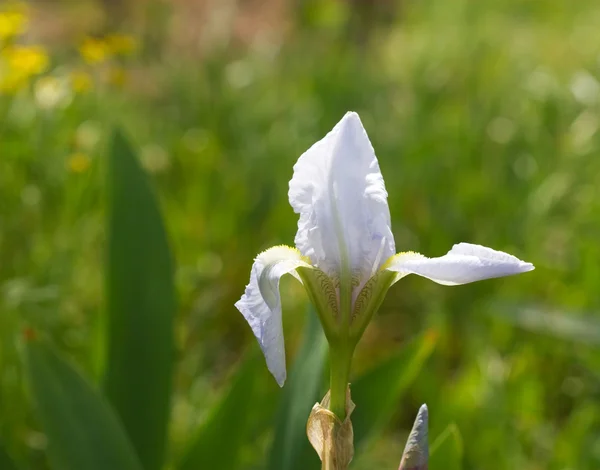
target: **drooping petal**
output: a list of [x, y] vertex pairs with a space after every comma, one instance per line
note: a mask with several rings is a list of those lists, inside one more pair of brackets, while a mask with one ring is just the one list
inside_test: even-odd
[[521, 260], [509, 254], [482, 246], [465, 243], [460, 243], [455, 245], [446, 255], [435, 258], [429, 258], [417, 253], [401, 253], [389, 259], [384, 268], [398, 273], [402, 276], [410, 274], [416, 274], [444, 285], [459, 285], [486, 279], [513, 275], [533, 270], [534, 266], [530, 263]]
[[350, 111], [325, 137], [316, 143], [301, 156], [295, 166], [289, 189], [289, 200], [295, 212], [300, 215], [295, 243], [299, 250], [317, 266], [333, 278], [338, 277], [344, 264], [351, 270], [354, 278], [360, 282], [366, 281], [395, 251], [385, 186], [373, 148], [358, 115]]
[[280, 386], [285, 382], [286, 376], [285, 353], [282, 320], [281, 300], [279, 290], [279, 283], [282, 276], [289, 273], [300, 280], [295, 271], [299, 266], [309, 266], [298, 250], [285, 246], [276, 246], [265, 251], [257, 256], [252, 267], [250, 281], [246, 288], [245, 293], [235, 305], [247, 321], [258, 341], [266, 359], [268, 369], [273, 375]]

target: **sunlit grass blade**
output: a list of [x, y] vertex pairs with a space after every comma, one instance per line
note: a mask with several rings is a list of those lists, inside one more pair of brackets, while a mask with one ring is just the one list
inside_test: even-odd
[[112, 409], [99, 393], [74, 369], [43, 342], [30, 338], [25, 347], [26, 361], [29, 383], [40, 421], [48, 438], [48, 456], [53, 469], [58, 470], [105, 470], [109, 469], [130, 470], [143, 470], [120, 422]]
[[550, 335], [565, 341], [572, 341], [598, 347], [600, 346], [600, 322], [597, 317], [591, 314], [580, 315], [576, 312], [560, 311], [553, 309], [545, 309], [533, 306], [524, 306], [497, 304], [490, 312], [492, 316], [511, 323], [524, 329], [537, 333]]
[[107, 312], [105, 387], [106, 394], [117, 411], [146, 470], [158, 470], [162, 465], [165, 452], [174, 354], [173, 333], [173, 320], [175, 305], [172, 262], [165, 231], [155, 197], [130, 145], [118, 130], [113, 137], [109, 155], [108, 188], [108, 259], [106, 280]]
[[460, 432], [455, 424], [450, 424], [436, 439], [431, 446], [430, 461], [430, 469], [458, 470], [462, 470], [463, 442]]
[[225, 470], [232, 470], [238, 468], [241, 449], [248, 432], [248, 423], [251, 413], [251, 408], [256, 405], [255, 389], [255, 379], [258, 374], [257, 368], [259, 364], [263, 368], [262, 357], [259, 361], [256, 355], [252, 355], [252, 357], [243, 363], [240, 367], [229, 390], [218, 405], [212, 410], [210, 415], [198, 431], [177, 468], [181, 470], [220, 469]]
[[310, 308], [304, 335], [304, 341], [298, 353], [288, 379], [283, 389], [283, 395], [278, 413], [268, 470], [303, 470], [309, 468], [318, 468], [319, 458], [310, 446], [306, 433], [306, 424], [313, 405], [322, 398], [323, 370], [326, 362], [327, 344], [323, 331], [314, 311]]
[[375, 435], [390, 419], [401, 403], [400, 399], [403, 393], [416, 378], [421, 368], [432, 352], [438, 337], [433, 333], [428, 333], [414, 341], [402, 349], [399, 353], [384, 361], [373, 369], [357, 379], [351, 386], [352, 398], [356, 405], [352, 418], [354, 429], [355, 445], [356, 449], [369, 438]]
[[18, 468], [14, 462], [7, 453], [2, 444], [1, 442], [0, 444], [0, 469], [5, 470], [17, 470], [17, 467]]

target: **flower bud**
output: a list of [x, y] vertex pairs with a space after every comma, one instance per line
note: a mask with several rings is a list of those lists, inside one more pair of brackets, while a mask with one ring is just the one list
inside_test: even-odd
[[424, 404], [420, 408], [416, 419], [406, 445], [400, 465], [399, 470], [427, 470], [428, 466], [428, 407]]

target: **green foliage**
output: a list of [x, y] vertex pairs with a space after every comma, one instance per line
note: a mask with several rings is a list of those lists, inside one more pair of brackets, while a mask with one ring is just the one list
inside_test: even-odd
[[[440, 256], [456, 242], [467, 241], [506, 250], [536, 265], [536, 272], [449, 289], [411, 276], [394, 285], [357, 349], [356, 368], [377, 370], [382, 359], [403, 355], [410, 339], [429, 329], [439, 334], [435, 349], [400, 393], [396, 375], [390, 377], [385, 415], [372, 421], [365, 413], [380, 397], [355, 390], [355, 428], [361, 449], [353, 468], [397, 468], [400, 456], [399, 439], [411, 426], [417, 406], [425, 401], [431, 409], [432, 436], [439, 436], [449, 423], [456, 423], [464, 439], [463, 468], [547, 470], [600, 468], [600, 389], [598, 341], [600, 262], [600, 201], [597, 178], [600, 173], [600, 105], [598, 101], [600, 38], [598, 2], [428, 0], [419, 2], [359, 2], [365, 5], [401, 5], [394, 14], [357, 14], [347, 2], [301, 2], [303, 10], [283, 36], [260, 33], [247, 45], [236, 36], [239, 24], [230, 31], [218, 21], [221, 45], [191, 59], [193, 47], [177, 47], [185, 34], [129, 68], [130, 84], [121, 89], [98, 84], [86, 94], [70, 90], [58, 107], [40, 108], [36, 80], [18, 93], [0, 95], [0, 432], [8, 453], [22, 469], [47, 470], [41, 461], [44, 423], [33, 410], [25, 390], [17, 339], [25, 323], [47, 333], [53, 345], [92, 377], [107, 373], [108, 395], [145, 461], [159, 466], [165, 446], [168, 389], [172, 383], [169, 441], [163, 468], [182, 461], [182, 452], [229, 398], [231, 369], [250, 348], [259, 349], [246, 324], [233, 306], [247, 282], [252, 259], [262, 249], [280, 243], [292, 244], [298, 219], [286, 202], [294, 161], [350, 108], [359, 112], [375, 148], [386, 181], [396, 248]], [[155, 222], [137, 224], [125, 215], [121, 227], [106, 228], [105, 181], [107, 122], [122, 122], [158, 195], [177, 265], [172, 280], [163, 249], [142, 255], [165, 239]], [[263, 364], [255, 369], [256, 400], [246, 437], [231, 457], [244, 469], [267, 468], [274, 433], [271, 419], [281, 394]], [[302, 289], [283, 282], [284, 322], [288, 357], [295, 358], [306, 302]], [[123, 230], [119, 273], [132, 290], [103, 298], [103, 255], [113, 230]], [[132, 202], [148, 193], [147, 182], [125, 176], [135, 160], [123, 159], [122, 211], [153, 219], [146, 205]], [[61, 77], [80, 65], [69, 63], [74, 47], [64, 48], [54, 40], [49, 75]], [[144, 308], [127, 308], [124, 295], [143, 296]], [[178, 11], [177, 21], [190, 17], [191, 26], [177, 31], [198, 31], [199, 19]], [[113, 63], [90, 67], [94, 76], [105, 77]], [[42, 10], [41, 21], [61, 20], [61, 12]], [[173, 317], [159, 329], [157, 308]], [[174, 281], [179, 299], [176, 316], [171, 285]], [[148, 287], [149, 277], [160, 275], [164, 282]], [[117, 298], [124, 315], [112, 319]], [[37, 28], [35, 36], [60, 28]], [[129, 232], [143, 238], [128, 243]], [[117, 357], [117, 347], [129, 352]]]
[[58, 470], [104, 470], [111, 468], [126, 470], [142, 470], [140, 463], [116, 415], [109, 405], [76, 370], [61, 358], [47, 345], [39, 340], [29, 339], [25, 347], [27, 368], [32, 393], [40, 419], [49, 441], [48, 456], [53, 469]]
[[450, 424], [436, 439], [431, 446], [430, 455], [430, 468], [435, 469], [462, 470], [463, 441], [459, 431], [456, 425]]
[[119, 414], [146, 470], [161, 469], [165, 451], [174, 355], [173, 338], [173, 319], [175, 308], [172, 262], [162, 221], [147, 179], [130, 146], [121, 133], [116, 132], [109, 153], [108, 187], [109, 191], [108, 222], [107, 313], [105, 389], [107, 396]]
[[397, 354], [382, 362], [352, 383], [352, 397], [357, 407], [352, 418], [354, 429], [355, 447], [359, 449], [370, 438], [376, 437], [384, 426], [390, 422], [395, 410], [400, 409], [403, 395], [411, 384], [416, 380], [424, 364], [433, 351], [436, 339], [434, 335], [426, 334], [405, 347]]
[[17, 467], [13, 461], [10, 457], [6, 452], [1, 443], [0, 446], [0, 467], [4, 470], [17, 470]]
[[263, 366], [261, 358], [254, 354], [240, 366], [229, 390], [224, 395], [220, 403], [214, 406], [209, 417], [205, 421], [190, 444], [181, 462], [177, 467], [180, 470], [195, 470], [216, 468], [227, 470], [239, 468], [240, 456], [243, 445], [248, 438], [250, 410], [255, 404], [258, 398], [255, 384], [258, 368]]

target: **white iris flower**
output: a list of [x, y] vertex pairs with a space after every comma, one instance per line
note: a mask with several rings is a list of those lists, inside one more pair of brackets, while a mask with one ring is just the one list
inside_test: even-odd
[[299, 214], [298, 230], [295, 239], [296, 248], [281, 246], [271, 248], [258, 255], [253, 265], [249, 284], [236, 306], [250, 325], [264, 353], [268, 367], [281, 387], [286, 379], [285, 355], [279, 282], [283, 274], [291, 274], [303, 284], [318, 313], [329, 341], [348, 344], [352, 350], [391, 285], [408, 274], [417, 274], [442, 285], [457, 285], [534, 270], [533, 265], [506, 253], [482, 246], [465, 243], [456, 244], [445, 256], [429, 258], [414, 252], [396, 254], [384, 181], [372, 146], [358, 115], [350, 111], [328, 134], [305, 152], [296, 163], [289, 187], [289, 201], [295, 212]]

